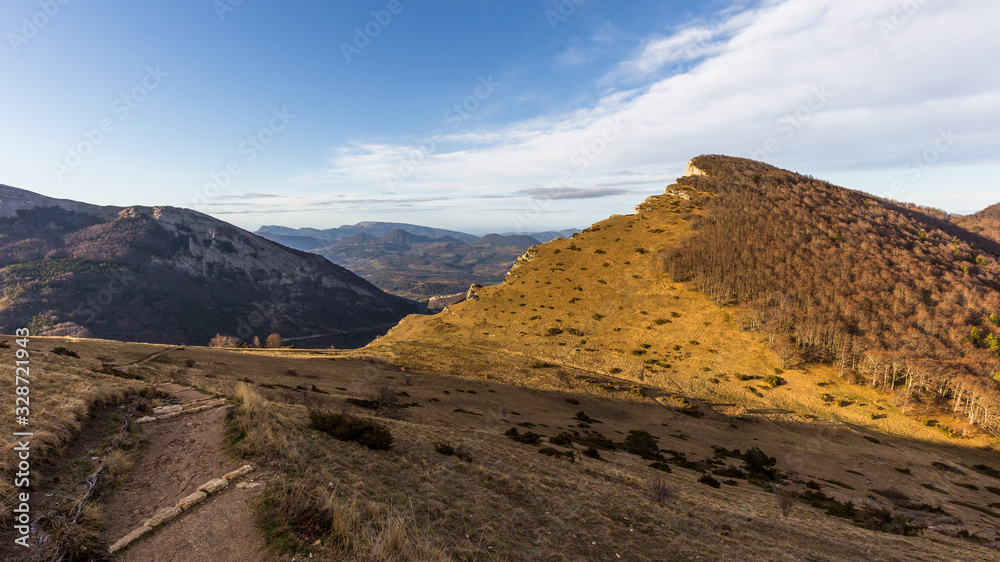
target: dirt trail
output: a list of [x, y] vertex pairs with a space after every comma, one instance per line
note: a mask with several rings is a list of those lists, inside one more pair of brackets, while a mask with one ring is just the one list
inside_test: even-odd
[[[132, 470], [130, 479], [103, 505], [108, 521], [102, 537], [110, 544], [132, 531], [161, 509], [173, 506], [181, 499], [196, 491], [199, 486], [242, 465], [224, 451], [224, 424], [225, 408], [215, 408], [143, 424], [142, 430], [146, 446], [144, 455]], [[255, 527], [248, 501], [263, 488], [253, 481], [264, 475], [252, 474], [247, 479], [212, 497], [128, 548], [118, 558], [124, 560], [148, 561], [185, 560], [243, 561], [265, 559], [263, 540]], [[191, 403], [208, 397], [203, 393], [177, 385], [165, 384], [160, 389], [173, 395], [183, 403]]]

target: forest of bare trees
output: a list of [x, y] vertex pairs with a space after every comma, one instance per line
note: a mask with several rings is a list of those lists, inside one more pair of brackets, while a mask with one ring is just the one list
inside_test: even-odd
[[684, 178], [678, 182], [701, 192], [706, 215], [694, 219], [690, 235], [663, 259], [674, 279], [692, 281], [717, 302], [740, 305], [742, 326], [765, 333], [782, 359], [833, 363], [854, 382], [905, 394], [905, 400], [946, 406], [985, 430], [1000, 433], [1000, 273], [998, 262], [1000, 243], [957, 226], [946, 213], [882, 199], [744, 159], [712, 156], [696, 158], [695, 165], [710, 175]]

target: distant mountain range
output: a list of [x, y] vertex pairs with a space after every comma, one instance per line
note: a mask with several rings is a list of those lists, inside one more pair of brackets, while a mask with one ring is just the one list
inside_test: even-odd
[[312, 344], [352, 345], [368, 341], [407, 314], [419, 310], [415, 303], [387, 294], [349, 271], [321, 257], [278, 244], [196, 211], [169, 207], [101, 207], [73, 201], [54, 199], [0, 184], [0, 333], [31, 325], [35, 333], [88, 336], [128, 341], [205, 344], [217, 333], [248, 339], [276, 332], [287, 338], [323, 335]]
[[402, 223], [361, 222], [353, 225], [322, 230], [311, 228], [294, 229], [280, 226], [263, 226], [255, 234], [295, 249], [317, 253], [359, 274], [383, 290], [408, 298], [425, 299], [431, 296], [463, 292], [473, 283], [498, 284], [512, 264], [527, 248], [560, 237], [568, 237], [580, 231], [572, 229], [525, 234], [521, 233], [490, 234], [480, 237], [460, 232]]
[[[470, 244], [507, 245], [527, 247], [534, 244], [547, 242], [559, 237], [568, 237], [581, 231], [577, 229], [567, 229], [560, 231], [549, 231], [528, 233], [510, 232], [499, 234], [491, 234], [481, 237], [462, 232], [403, 223], [365, 221], [356, 224], [327, 229], [303, 228], [292, 228], [274, 225], [264, 225], [254, 233], [261, 236], [296, 249], [312, 251], [318, 248], [328, 247], [342, 241], [346, 244], [367, 243], [393, 235], [397, 231], [426, 238], [420, 242], [439, 241], [446, 241]], [[360, 234], [366, 234], [373, 238], [352, 238]], [[484, 242], [487, 238], [493, 242]], [[415, 238], [410, 243], [418, 242]]]

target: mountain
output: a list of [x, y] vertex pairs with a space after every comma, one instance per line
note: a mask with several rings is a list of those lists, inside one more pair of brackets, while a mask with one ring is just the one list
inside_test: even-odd
[[378, 335], [378, 330], [415, 310], [414, 304], [382, 292], [367, 281], [317, 255], [288, 248], [196, 211], [169, 207], [101, 207], [50, 198], [3, 185], [0, 192], [0, 287], [0, 331], [10, 332], [30, 324], [38, 332], [84, 335], [129, 341], [205, 344], [216, 332], [245, 339], [277, 332], [287, 338], [323, 335], [326, 340], [343, 345], [361, 343]]
[[409, 244], [429, 242], [432, 241], [432, 237], [418, 235], [401, 229], [395, 229], [376, 240], [381, 244]]
[[[447, 357], [474, 357], [484, 349], [621, 377], [634, 383], [703, 380], [712, 372], [754, 376], [795, 367], [822, 372], [889, 393], [910, 414], [938, 420], [952, 432], [1000, 431], [1000, 280], [999, 243], [953, 224], [946, 214], [886, 200], [749, 160], [706, 155], [692, 160], [686, 176], [636, 207], [636, 215], [611, 217], [566, 240], [556, 240], [531, 249], [520, 258], [501, 285], [476, 289], [475, 299], [450, 307], [454, 314], [407, 319], [374, 345], [411, 368], [445, 370], [457, 368]], [[512, 365], [476, 366], [500, 377], [537, 377], [541, 374]], [[738, 382], [734, 394], [745, 393]]]
[[351, 245], [375, 243], [378, 241], [378, 237], [364, 232], [360, 232], [337, 241], [337, 245]]
[[474, 242], [478, 237], [465, 233], [448, 230], [409, 224], [372, 221], [364, 221], [356, 224], [327, 229], [302, 228], [296, 229], [273, 225], [265, 225], [255, 232], [260, 235], [269, 234], [276, 234], [288, 236], [306, 236], [315, 238], [322, 241], [327, 245], [331, 245], [339, 240], [362, 232], [378, 237], [386, 236], [395, 230], [402, 230], [408, 233], [433, 239], [449, 236], [466, 243]]
[[477, 240], [477, 244], [493, 246], [502, 246], [526, 248], [540, 243], [539, 240], [527, 235], [509, 235], [489, 234]]
[[264, 233], [259, 236], [290, 248], [305, 251], [312, 251], [327, 245], [315, 238], [308, 236], [280, 235], [281, 234]]

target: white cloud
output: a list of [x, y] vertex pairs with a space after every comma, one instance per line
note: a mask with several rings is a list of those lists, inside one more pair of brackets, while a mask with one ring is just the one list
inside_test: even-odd
[[[566, 190], [616, 184], [626, 169], [633, 185], [664, 183], [663, 176], [676, 176], [690, 157], [708, 152], [755, 157], [808, 173], [867, 168], [895, 168], [933, 143], [939, 129], [950, 127], [957, 141], [939, 163], [961, 165], [995, 160], [1000, 130], [1000, 75], [995, 71], [1000, 45], [994, 23], [1000, 20], [1000, 3], [984, 0], [925, 1], [912, 15], [898, 10], [918, 0], [786, 0], [765, 2], [752, 9], [731, 12], [717, 23], [692, 26], [663, 37], [651, 37], [633, 57], [620, 63], [612, 76], [620, 86], [594, 105], [565, 115], [545, 116], [496, 128], [444, 136], [425, 148], [364, 140], [333, 150], [329, 173], [313, 179], [349, 190], [404, 193], [410, 197], [460, 193], [466, 196], [525, 193], [559, 184]], [[676, 62], [692, 62], [691, 68], [677, 74]], [[410, 157], [414, 166], [399, 165]]]

